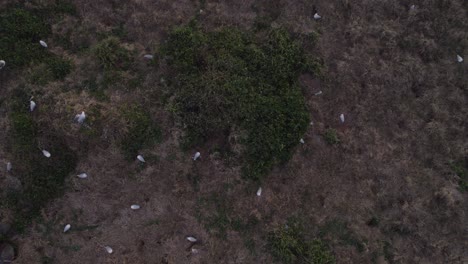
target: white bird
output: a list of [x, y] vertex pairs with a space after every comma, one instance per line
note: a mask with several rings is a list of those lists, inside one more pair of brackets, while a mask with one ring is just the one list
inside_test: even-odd
[[320, 91], [316, 93], [313, 95], [317, 96], [322, 94], [322, 91]]
[[311, 120], [310, 125], [314, 125], [314, 122], [312, 121]]
[[139, 205], [133, 204], [135, 205], [131, 205], [131, 209], [133, 210], [137, 210], [141, 208]]
[[42, 40], [39, 41], [39, 42], [41, 46], [45, 47], [46, 48], [49, 46], [46, 44], [47, 43]]
[[199, 250], [195, 248], [192, 248], [191, 251], [194, 255], [195, 254], [199, 253]]
[[460, 63], [464, 61], [464, 59], [459, 55], [457, 55], [457, 61]]
[[190, 236], [189, 235], [186, 239], [191, 242], [193, 243], [197, 241], [198, 240], [194, 237]]
[[414, 4], [410, 6], [410, 10], [415, 10], [416, 8], [416, 6]]
[[147, 54], [143, 56], [144, 58], [150, 60], [154, 58], [154, 56], [150, 54]]
[[317, 20], [321, 19], [321, 16], [317, 13], [315, 13], [313, 17], [316, 21]]
[[30, 110], [31, 112], [34, 111], [35, 107], [36, 107], [36, 103], [35, 102], [31, 100], [30, 103]]
[[75, 117], [75, 120], [79, 123], [81, 124], [84, 123], [85, 119], [86, 119], [86, 115], [84, 111], [82, 111], [81, 114], [77, 114]]
[[46, 150], [42, 150], [43, 155], [48, 158], [52, 157], [51, 156], [51, 153]]
[[262, 189], [260, 186], [256, 193], [256, 195], [260, 197], [262, 193]]
[[301, 137], [300, 142], [302, 144], [306, 143], [305, 142]]
[[145, 160], [143, 156], [142, 155], [138, 155], [137, 158], [140, 162], [145, 163]]
[[65, 233], [66, 232], [70, 230], [71, 226], [72, 225], [69, 224], [65, 225], [63, 232]]
[[0, 69], [2, 69], [6, 64], [7, 63], [3, 60], [0, 60]]
[[106, 246], [104, 247], [106, 251], [110, 254], [114, 253], [113, 252], [113, 250], [110, 246]]
[[9, 173], [12, 169], [12, 165], [11, 162], [7, 162], [6, 168]]
[[341, 122], [344, 123], [345, 121], [345, 119], [344, 114], [341, 114], [340, 117], [339, 117]]
[[80, 173], [82, 174], [78, 174], [77, 177], [81, 179], [84, 179], [88, 177], [87, 173]]
[[192, 159], [195, 161], [199, 158], [201, 157], [201, 153], [200, 152], [196, 152], [193, 157]]

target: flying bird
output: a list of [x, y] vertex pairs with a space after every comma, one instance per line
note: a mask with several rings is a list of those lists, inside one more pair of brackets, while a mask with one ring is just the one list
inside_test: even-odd
[[138, 155], [137, 158], [140, 162], [145, 163], [145, 160], [143, 156], [142, 155]]
[[104, 247], [106, 251], [110, 254], [114, 253], [113, 252], [113, 250], [110, 246], [106, 246]]
[[36, 107], [36, 103], [34, 101], [30, 100], [30, 112], [34, 111], [35, 107]]
[[51, 153], [46, 150], [42, 150], [43, 155], [48, 158], [52, 157], [51, 156]]
[[39, 42], [41, 46], [45, 47], [46, 48], [49, 46], [46, 44], [47, 43], [42, 40], [39, 41]]
[[201, 153], [200, 152], [196, 152], [193, 157], [192, 159], [195, 161], [199, 158], [201, 157]]
[[71, 226], [72, 225], [68, 224], [66, 225], [65, 226], [63, 232], [65, 233], [70, 230]]
[[341, 114], [339, 118], [340, 118], [341, 123], [344, 123], [345, 121], [345, 119], [344, 114]]
[[12, 166], [11, 162], [7, 162], [6, 168], [8, 173], [9, 172], [12, 170]]
[[145, 59], [151, 60], [155, 57], [154, 56], [150, 54], [147, 54], [143, 56]]
[[459, 55], [457, 55], [457, 61], [460, 63], [464, 61], [464, 59]]
[[135, 205], [131, 205], [131, 209], [133, 210], [137, 210], [141, 208], [139, 205], [133, 204]]
[[75, 117], [75, 119], [78, 123], [83, 124], [86, 118], [86, 115], [84, 111], [82, 111], [81, 114], [77, 114]]
[[2, 69], [6, 64], [7, 63], [3, 60], [0, 60], [0, 69]]
[[186, 239], [191, 242], [193, 243], [197, 241], [198, 240], [194, 237], [190, 236], [189, 235]]
[[87, 173], [80, 173], [82, 174], [78, 174], [77, 177], [81, 179], [84, 179], [88, 177]]
[[260, 197], [262, 193], [262, 189], [260, 186], [256, 193], [256, 195]]

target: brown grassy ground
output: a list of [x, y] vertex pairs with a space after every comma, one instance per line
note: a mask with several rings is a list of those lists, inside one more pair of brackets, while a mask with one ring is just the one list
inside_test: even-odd
[[[109, 101], [98, 101], [85, 92], [63, 91], [63, 86], [71, 86], [96, 71], [95, 60], [88, 52], [75, 53], [54, 47], [54, 40], [47, 41], [54, 52], [71, 57], [77, 66], [63, 83], [52, 83], [44, 87], [32, 87], [44, 93], [37, 101], [40, 118], [54, 120], [53, 125], [67, 135], [69, 143], [80, 155], [77, 172], [85, 171], [91, 176], [83, 181], [70, 175], [65, 195], [51, 204], [27, 234], [13, 238], [19, 244], [19, 254], [15, 263], [38, 263], [51, 258], [56, 263], [273, 263], [265, 247], [267, 232], [294, 216], [306, 221], [310, 234], [316, 234], [337, 223], [345, 223], [346, 230], [330, 231], [325, 235], [339, 263], [467, 263], [467, 194], [459, 191], [456, 177], [450, 167], [449, 162], [467, 159], [467, 90], [466, 63], [456, 63], [456, 54], [468, 56], [468, 7], [465, 0], [419, 0], [415, 11], [409, 11], [410, 1], [345, 0], [323, 1], [193, 1], [105, 0], [99, 1], [75, 0], [80, 18], [67, 17], [54, 27], [55, 33], [70, 30], [72, 43], [96, 44], [98, 32], [107, 32], [121, 24], [126, 32], [123, 41], [136, 52], [137, 68], [146, 76], [141, 86], [131, 91], [117, 88], [108, 90]], [[260, 17], [270, 17], [274, 27], [282, 26], [295, 33], [319, 32], [320, 37], [313, 51], [325, 64], [324, 78], [319, 81], [304, 75], [301, 80], [313, 123], [304, 138], [305, 144], [298, 147], [293, 158], [287, 165], [275, 169], [262, 184], [262, 197], [255, 197], [257, 186], [241, 180], [238, 168], [226, 165], [214, 154], [214, 143], [185, 152], [180, 151], [178, 141], [181, 133], [161, 102], [162, 87], [159, 73], [140, 59], [142, 55], [155, 50], [172, 26], [187, 23], [196, 14], [205, 28], [214, 28], [231, 25], [250, 30]], [[122, 125], [115, 114], [121, 103], [133, 102], [144, 106], [163, 127], [163, 143], [142, 152], [147, 156], [156, 157], [145, 166], [125, 161], [115, 142], [122, 133]], [[101, 112], [102, 136], [92, 140], [79, 134], [77, 126], [70, 124], [74, 114], [95, 107]], [[207, 219], [223, 213], [215, 204], [220, 204], [230, 219], [259, 220], [255, 227], [237, 231], [229, 227], [225, 232]], [[342, 144], [329, 147], [321, 136], [330, 127], [337, 129]], [[22, 79], [3, 75], [1, 96]], [[201, 240], [192, 247], [199, 250], [198, 254], [191, 253], [187, 235], [192, 235]], [[313, 5], [324, 18], [317, 22], [311, 18]], [[190, 159], [195, 150], [202, 153], [202, 161], [194, 162]], [[8, 128], [5, 110], [0, 110], [2, 127]], [[64, 235], [61, 230], [66, 223], [72, 223], [72, 230]], [[367, 225], [373, 216], [380, 220], [377, 226]], [[6, 162], [8, 155], [0, 146], [0, 157]], [[102, 248], [109, 244], [115, 251], [110, 255]], [[136, 203], [143, 208], [132, 212], [129, 206]], [[346, 124], [339, 123], [340, 113], [345, 113]], [[253, 241], [254, 246], [246, 246], [246, 241]], [[313, 96], [320, 89], [323, 95]], [[6, 134], [1, 131], [2, 144]]]

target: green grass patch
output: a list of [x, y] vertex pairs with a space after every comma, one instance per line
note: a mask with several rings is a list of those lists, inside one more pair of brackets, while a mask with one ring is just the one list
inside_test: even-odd
[[[26, 92], [17, 90], [12, 97], [10, 120], [11, 129], [9, 132], [9, 144], [14, 156], [14, 162], [17, 174], [22, 185], [22, 191], [14, 190], [8, 191], [8, 197], [7, 202], [3, 204], [14, 212], [15, 218], [14, 227], [19, 231], [23, 230], [40, 212], [41, 209], [51, 200], [61, 194], [65, 177], [75, 169], [77, 161], [76, 155], [66, 144], [64, 139], [56, 135], [53, 131], [40, 129], [40, 127], [31, 116], [25, 103], [28, 103]], [[43, 157], [39, 144], [39, 138], [41, 142], [51, 142], [51, 146], [46, 149], [53, 155], [49, 158]]]
[[[30, 6], [26, 9], [20, 4], [7, 8], [0, 12], [0, 44], [0, 51], [1, 59], [6, 61], [9, 68], [19, 68], [31, 64], [38, 63], [51, 56], [50, 52], [39, 44], [39, 40], [45, 40], [51, 33], [51, 21], [65, 13], [72, 14], [76, 14], [76, 10], [73, 4], [69, 1], [61, 0], [57, 0], [51, 4], [40, 6]], [[58, 72], [57, 68], [54, 73]]]
[[127, 132], [121, 142], [121, 148], [127, 160], [134, 160], [142, 148], [151, 146], [157, 143], [160, 143], [162, 139], [162, 132], [160, 128], [151, 118], [150, 114], [137, 106], [124, 107], [122, 111], [122, 117], [124, 120]]
[[126, 70], [130, 67], [132, 62], [131, 55], [130, 51], [123, 46], [121, 44], [119, 39], [115, 37], [109, 37], [104, 39], [94, 46], [92, 50], [94, 55], [96, 56], [99, 62], [100, 66], [106, 70]]
[[326, 142], [331, 145], [335, 145], [340, 143], [340, 139], [339, 138], [336, 130], [331, 128], [325, 131], [324, 137]]
[[170, 34], [167, 42], [161, 49], [162, 55], [166, 56], [170, 69], [170, 81], [174, 94], [174, 100], [170, 102], [170, 108], [181, 121], [186, 131], [183, 147], [188, 148], [201, 144], [214, 137], [227, 137], [232, 133], [243, 134], [242, 143], [245, 148], [242, 158], [244, 175], [248, 178], [258, 180], [270, 171], [274, 165], [289, 160], [293, 150], [306, 130], [309, 119], [303, 96], [297, 84], [298, 75], [309, 69], [311, 65], [304, 55], [300, 44], [292, 39], [286, 31], [279, 29], [270, 31], [265, 39], [231, 28], [213, 32], [205, 32], [193, 25], [175, 28]]
[[452, 169], [459, 178], [458, 182], [460, 190], [463, 192], [468, 191], [468, 170], [466, 164], [464, 167], [462, 162], [457, 162], [459, 163], [452, 163], [451, 166]]
[[273, 256], [279, 261], [286, 264], [298, 263], [321, 264], [330, 264], [335, 263], [335, 259], [333, 255], [324, 243], [318, 239], [307, 239], [301, 224], [291, 219], [285, 226], [282, 226], [269, 233], [268, 237], [267, 246]]
[[361, 253], [365, 251], [365, 246], [363, 242], [357, 237], [355, 235], [347, 226], [345, 222], [337, 220], [332, 220], [324, 225], [324, 226], [320, 228], [319, 235], [320, 237], [324, 237], [329, 236], [330, 238], [338, 240], [338, 243], [342, 245], [346, 245], [355, 247], [357, 251]]
[[52, 55], [44, 60], [44, 62], [33, 67], [29, 70], [28, 77], [29, 81], [33, 84], [44, 85], [51, 81], [56, 81], [63, 80], [71, 71], [73, 67], [72, 61], [67, 59], [62, 58], [54, 55]]

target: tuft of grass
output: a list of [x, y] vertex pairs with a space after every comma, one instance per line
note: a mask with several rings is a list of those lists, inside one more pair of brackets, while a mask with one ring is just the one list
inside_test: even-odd
[[333, 145], [340, 143], [340, 140], [335, 129], [334, 129], [331, 128], [326, 130], [324, 136], [325, 140], [328, 144]]
[[29, 81], [34, 84], [44, 85], [51, 81], [63, 80], [71, 71], [73, 67], [71, 60], [66, 59], [56, 56], [52, 56], [44, 59], [45, 62], [38, 65], [32, 68], [29, 74]]
[[119, 39], [111, 36], [99, 42], [92, 50], [94, 54], [97, 58], [102, 68], [106, 70], [125, 70], [129, 68], [132, 62], [131, 55], [129, 50], [122, 46]]
[[365, 246], [360, 239], [355, 236], [352, 231], [350, 231], [345, 222], [338, 220], [332, 220], [322, 227], [319, 232], [319, 237], [324, 237], [329, 234], [334, 239], [338, 239], [340, 244], [351, 246], [355, 247], [358, 252], [364, 252]]
[[273, 256], [279, 261], [286, 264], [298, 263], [321, 264], [330, 264], [335, 263], [335, 258], [324, 243], [318, 239], [307, 240], [304, 233], [303, 227], [296, 221], [290, 220], [287, 224], [269, 233], [267, 244], [268, 248]]
[[243, 174], [247, 178], [258, 180], [268, 173], [274, 165], [288, 161], [294, 148], [306, 130], [309, 119], [303, 96], [297, 84], [298, 75], [306, 70], [309, 64], [298, 42], [292, 40], [286, 31], [279, 29], [271, 30], [265, 39], [260, 39], [251, 34], [230, 28], [214, 32], [205, 32], [193, 25], [175, 28], [170, 34], [168, 41], [161, 49], [161, 53], [167, 58], [172, 73], [170, 77], [174, 92], [174, 100], [170, 102], [171, 108], [186, 129], [183, 147], [187, 148], [203, 143], [214, 137], [229, 137], [230, 132], [244, 135], [241, 143], [246, 147], [243, 156]]
[[137, 106], [130, 106], [123, 109], [122, 116], [126, 124], [127, 132], [121, 142], [121, 148], [125, 156], [129, 160], [133, 160], [141, 149], [145, 147], [149, 147], [162, 141], [162, 132], [160, 128], [151, 118], [148, 112]]
[[451, 166], [452, 169], [459, 178], [458, 182], [460, 190], [463, 192], [468, 191], [468, 169], [460, 162], [458, 163], [452, 163]]

